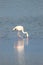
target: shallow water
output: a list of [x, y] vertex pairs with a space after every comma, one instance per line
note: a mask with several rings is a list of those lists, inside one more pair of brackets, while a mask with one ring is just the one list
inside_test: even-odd
[[[6, 0], [0, 0], [0, 65], [43, 65], [43, 0], [36, 0], [38, 1], [34, 0], [10, 0], [12, 1], [8, 0], [4, 1]], [[12, 31], [13, 27], [17, 26], [15, 25], [23, 25], [24, 26], [24, 30], [28, 32], [29, 34], [29, 38], [28, 39], [26, 38], [22, 38], [22, 39], [17, 37], [17, 31]]]
[[14, 40], [14, 38], [10, 39], [5, 39], [7, 38], [3, 39], [1, 37], [0, 42], [0, 65], [15, 65], [13, 64], [18, 65], [27, 65], [25, 64], [30, 65], [37, 65], [35, 64], [39, 65], [43, 65], [43, 39], [19, 39], [15, 38]]

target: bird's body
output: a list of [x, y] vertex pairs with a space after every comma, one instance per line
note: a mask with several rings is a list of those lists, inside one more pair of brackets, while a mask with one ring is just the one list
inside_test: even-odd
[[17, 26], [13, 28], [13, 30], [17, 30], [18, 32], [18, 36], [20, 36], [19, 33], [20, 31], [25, 34], [26, 34], [27, 38], [28, 37], [28, 33], [26, 32], [24, 32], [24, 27], [22, 26]]
[[23, 26], [17, 26], [12, 29], [14, 30], [23, 31], [24, 30]]

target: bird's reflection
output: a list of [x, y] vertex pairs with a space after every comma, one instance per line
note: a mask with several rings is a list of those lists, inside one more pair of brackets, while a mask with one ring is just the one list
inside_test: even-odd
[[27, 38], [25, 39], [17, 39], [19, 40], [15, 43], [14, 44], [14, 48], [16, 52], [17, 57], [16, 55], [16, 57], [18, 60], [16, 61], [20, 64], [17, 65], [25, 65], [25, 50], [24, 52], [25, 48], [25, 45], [28, 45], [28, 39]]
[[23, 51], [24, 47], [24, 40], [20, 40], [20, 38], [15, 45], [14, 43], [14, 48], [19, 52]]
[[24, 50], [24, 46], [27, 45], [28, 47], [28, 40], [30, 39], [27, 38], [25, 39], [19, 39], [15, 42], [17, 43], [14, 43], [14, 48], [19, 52], [23, 51]]

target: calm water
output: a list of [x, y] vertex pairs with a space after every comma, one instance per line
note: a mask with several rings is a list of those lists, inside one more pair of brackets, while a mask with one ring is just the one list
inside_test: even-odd
[[[34, 0], [10, 0], [12, 1], [8, 0], [4, 1], [6, 0], [0, 0], [0, 65], [43, 65], [43, 0], [36, 0], [38, 1]], [[21, 39], [17, 37], [17, 32], [16, 31], [12, 31], [13, 27], [17, 26], [15, 25], [23, 25], [24, 26], [24, 30], [28, 32], [29, 34], [29, 38], [27, 39], [28, 38], [23, 38]]]

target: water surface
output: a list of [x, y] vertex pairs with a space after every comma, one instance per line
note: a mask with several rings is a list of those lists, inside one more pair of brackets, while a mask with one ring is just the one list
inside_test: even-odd
[[[0, 0], [0, 65], [43, 65], [43, 0], [36, 0], [38, 1], [34, 0], [10, 0], [12, 1], [8, 0], [4, 1], [6, 0]], [[26, 38], [22, 38], [22, 39], [17, 37], [17, 32], [16, 31], [12, 31], [13, 27], [17, 26], [15, 25], [23, 25], [24, 26], [24, 30], [28, 32], [29, 34], [29, 38], [28, 39]]]

